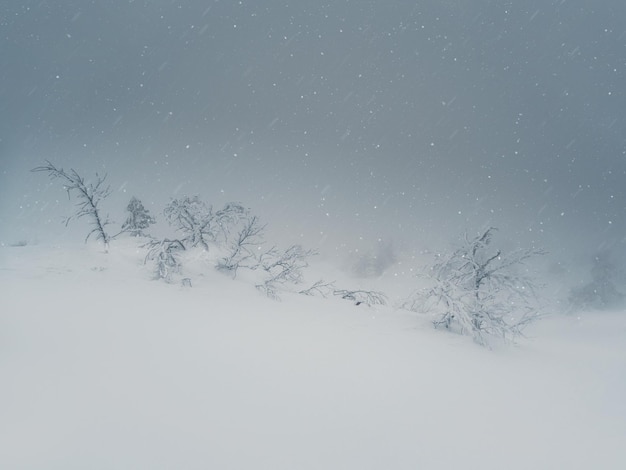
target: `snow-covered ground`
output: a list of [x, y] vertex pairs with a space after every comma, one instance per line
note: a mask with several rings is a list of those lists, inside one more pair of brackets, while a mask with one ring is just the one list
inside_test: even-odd
[[[245, 278], [234, 281], [210, 268], [194, 274], [192, 288], [150, 280], [150, 270], [142, 264], [143, 252], [128, 242], [113, 245], [106, 255], [96, 245], [0, 247], [0, 469], [270, 469], [626, 469], [626, 312], [555, 315], [531, 327], [530, 338], [517, 345], [489, 351], [474, 344], [470, 339], [433, 329], [428, 318], [389, 307], [355, 306], [348, 301], [284, 294], [280, 303], [263, 297]], [[321, 261], [313, 265], [307, 280], [336, 278]], [[394, 280], [388, 276], [378, 282], [384, 291]], [[341, 283], [363, 282], [345, 277]], [[406, 276], [401, 279], [409, 289], [411, 281]]]

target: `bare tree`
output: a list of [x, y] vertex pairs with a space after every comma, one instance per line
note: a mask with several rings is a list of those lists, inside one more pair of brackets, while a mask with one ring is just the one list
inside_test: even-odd
[[46, 164], [32, 169], [33, 172], [44, 172], [48, 174], [51, 179], [59, 179], [63, 182], [64, 188], [68, 194], [69, 199], [73, 193], [77, 194], [78, 201], [76, 205], [76, 212], [71, 216], [67, 217], [65, 221], [66, 225], [73, 219], [79, 219], [85, 217], [89, 219], [92, 229], [85, 238], [85, 242], [93, 235], [95, 234], [96, 239], [102, 241], [107, 251], [111, 237], [106, 232], [105, 227], [110, 224], [108, 216], [103, 216], [100, 209], [100, 203], [110, 195], [110, 187], [105, 185], [106, 175], [102, 177], [96, 174], [96, 178], [94, 182], [87, 181], [72, 168], [67, 172], [61, 168], [57, 168], [53, 164], [46, 160]]
[[253, 269], [259, 265], [256, 262], [254, 247], [258, 248], [263, 243], [262, 236], [265, 226], [260, 224], [258, 217], [252, 216], [247, 219], [238, 233], [228, 244], [229, 254], [218, 262], [218, 269], [224, 271], [230, 272], [235, 277], [239, 268], [245, 263], [249, 261], [254, 260], [251, 264], [243, 266]]
[[465, 235], [461, 247], [448, 254], [438, 256], [435, 263], [429, 268], [427, 275], [433, 283], [432, 287], [420, 292], [403, 305], [407, 308], [418, 311], [436, 311], [439, 317], [433, 322], [435, 326], [450, 329], [458, 329], [462, 333], [470, 335], [481, 345], [487, 345], [488, 337], [496, 337], [506, 341], [512, 340], [521, 335], [524, 328], [539, 316], [533, 280], [523, 272], [524, 263], [531, 257], [546, 253], [542, 250], [523, 249], [505, 253], [501, 249], [491, 250], [491, 241], [496, 228], [488, 228], [475, 238], [469, 238]]
[[[231, 235], [241, 221], [249, 221], [250, 218], [249, 211], [239, 203], [231, 202], [224, 205], [224, 207], [215, 213], [214, 222], [215, 226], [214, 235], [216, 241], [224, 243], [228, 241], [233, 236]], [[258, 226], [258, 219], [256, 223]]]
[[221, 211], [214, 212], [212, 206], [205, 204], [198, 196], [173, 199], [165, 208], [164, 213], [168, 223], [184, 234], [183, 242], [193, 247], [200, 245], [205, 249], [209, 250], [209, 244], [225, 240], [228, 236], [234, 224], [247, 214], [247, 210], [237, 203], [228, 203]]
[[307, 259], [317, 253], [312, 250], [306, 250], [299, 245], [293, 245], [283, 252], [280, 252], [274, 248], [267, 251], [260, 256], [258, 267], [266, 272], [266, 278], [263, 283], [257, 284], [257, 288], [271, 298], [278, 299], [278, 286], [289, 283], [294, 284], [298, 284], [302, 282], [303, 278], [303, 269], [308, 267]]
[[173, 199], [165, 208], [164, 213], [166, 220], [173, 226], [184, 234], [184, 241], [188, 243], [193, 247], [200, 245], [208, 250], [207, 238], [210, 242], [215, 238], [211, 225], [214, 217], [211, 206], [207, 206], [198, 196], [177, 199]]

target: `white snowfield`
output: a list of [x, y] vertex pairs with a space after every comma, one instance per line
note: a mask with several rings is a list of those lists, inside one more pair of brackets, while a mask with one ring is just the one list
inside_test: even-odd
[[[626, 469], [626, 312], [555, 315], [531, 327], [528, 338], [517, 345], [490, 350], [477, 346], [468, 338], [433, 329], [430, 318], [387, 307], [356, 306], [348, 301], [284, 294], [280, 303], [264, 297], [246, 278], [233, 280], [207, 266], [203, 276], [194, 271], [191, 288], [150, 280], [150, 270], [142, 264], [143, 252], [128, 244], [115, 244], [106, 255], [96, 245], [0, 247], [0, 469], [266, 469], [271, 470], [324, 469], [536, 469]], [[308, 281], [315, 282], [316, 265], [306, 275]]]

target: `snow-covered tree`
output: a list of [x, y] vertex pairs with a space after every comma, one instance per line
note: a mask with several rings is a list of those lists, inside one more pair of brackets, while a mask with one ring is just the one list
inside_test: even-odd
[[168, 223], [184, 234], [183, 241], [187, 242], [193, 247], [200, 245], [208, 250], [208, 245], [207, 241], [212, 241], [214, 237], [211, 225], [214, 217], [211, 206], [207, 206], [198, 196], [176, 199], [172, 199], [163, 212]]
[[431, 287], [419, 292], [405, 303], [405, 307], [415, 311], [432, 312], [436, 313], [435, 326], [455, 330], [473, 337], [479, 344], [486, 345], [490, 337], [496, 337], [506, 341], [515, 339], [530, 322], [539, 318], [539, 310], [535, 293], [535, 284], [525, 268], [525, 262], [534, 256], [543, 254], [543, 250], [529, 249], [522, 249], [509, 252], [492, 248], [492, 240], [496, 228], [488, 228], [473, 239], [465, 235], [461, 246], [450, 253], [438, 255], [435, 262], [427, 271], [427, 276], [431, 282]]
[[184, 234], [183, 242], [191, 247], [201, 246], [205, 249], [209, 250], [209, 243], [224, 242], [229, 235], [233, 226], [247, 214], [247, 210], [239, 204], [233, 203], [226, 204], [222, 209], [214, 213], [212, 206], [205, 204], [198, 196], [173, 199], [166, 207], [164, 212], [167, 222]]
[[301, 245], [293, 245], [283, 252], [273, 248], [263, 253], [259, 259], [258, 268], [262, 269], [265, 273], [265, 277], [264, 281], [256, 286], [260, 291], [264, 292], [267, 296], [275, 299], [279, 299], [278, 292], [278, 286], [286, 284], [300, 284], [303, 280], [303, 269], [308, 267], [308, 258], [316, 254], [314, 250], [305, 250]]
[[149, 226], [155, 223], [154, 217], [150, 214], [149, 210], [145, 208], [142, 202], [137, 198], [133, 196], [129, 202], [127, 208], [128, 215], [126, 220], [122, 226], [122, 231], [127, 232], [136, 237], [140, 236], [144, 236], [143, 230], [147, 229]]
[[[241, 223], [246, 224], [255, 216], [250, 216], [250, 211], [239, 203], [233, 202], [229, 202], [221, 209], [215, 212], [214, 223], [215, 221], [215, 240], [219, 243], [224, 244], [230, 241], [233, 237], [235, 233], [240, 234]], [[255, 220], [254, 227], [258, 226], [258, 220]], [[264, 231], [264, 225], [259, 232]], [[256, 235], [249, 235], [253, 237]]]
[[108, 247], [111, 238], [104, 228], [110, 224], [108, 217], [102, 214], [100, 207], [101, 202], [110, 195], [110, 187], [105, 185], [106, 176], [100, 177], [97, 173], [94, 182], [87, 181], [73, 169], [66, 171], [61, 168], [57, 168], [47, 160], [46, 164], [32, 169], [33, 172], [44, 172], [48, 174], [51, 179], [57, 179], [61, 180], [68, 194], [68, 198], [75, 193], [78, 200], [75, 213], [65, 219], [66, 226], [73, 219], [87, 218], [90, 222], [92, 229], [85, 238], [85, 242], [93, 235], [104, 244], [106, 251]]
[[263, 242], [262, 236], [265, 226], [260, 224], [258, 217], [252, 216], [245, 220], [242, 227], [238, 232], [236, 236], [231, 237], [227, 244], [228, 254], [221, 259], [218, 263], [218, 270], [230, 272], [235, 277], [239, 268], [243, 266], [254, 269], [258, 265], [255, 248], [259, 248]]
[[593, 263], [591, 270], [591, 281], [579, 287], [573, 288], [570, 294], [569, 301], [571, 308], [576, 310], [585, 309], [605, 310], [618, 307], [623, 305], [625, 298], [624, 293], [620, 291], [616, 285], [620, 276], [619, 270], [613, 260], [611, 254], [607, 251], [602, 251], [594, 256]]

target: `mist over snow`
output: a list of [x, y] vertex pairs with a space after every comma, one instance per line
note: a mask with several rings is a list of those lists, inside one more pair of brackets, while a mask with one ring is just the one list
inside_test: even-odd
[[[0, 390], [0, 444], [0, 468], [421, 468], [625, 468], [626, 411], [622, 403], [626, 385], [626, 3], [621, 0], [526, 0], [522, 2], [443, 0], [224, 1], [116, 0], [109, 2], [23, 0], [2, 2], [0, 37], [0, 375], [9, 384]], [[323, 278], [339, 288], [381, 292], [387, 305], [358, 305], [332, 294], [326, 299], [281, 292], [282, 302], [271, 301], [255, 288], [257, 270], [229, 276], [214, 270], [220, 250], [187, 249], [182, 270], [171, 284], [157, 280], [144, 243], [125, 234], [112, 241], [108, 255], [94, 240], [83, 243], [90, 228], [86, 219], [62, 222], [77, 209], [62, 182], [30, 170], [47, 162], [66, 170], [75, 169], [89, 185], [105, 175], [112, 191], [100, 207], [111, 219], [110, 236], [121, 230], [130, 198], [136, 197], [157, 221], [147, 231], [159, 242], [184, 235], [166, 220], [164, 209], [174, 199], [194, 196], [217, 211], [229, 202], [239, 203], [266, 225], [263, 246], [277, 256], [294, 243], [314, 252], [301, 289]], [[419, 274], [441, 254], [486, 231], [497, 226], [497, 250], [546, 250], [516, 269], [536, 281], [546, 319], [532, 326], [519, 345], [485, 351], [465, 337], [432, 329], [432, 317], [403, 309], [406, 299], [426, 284]]]

